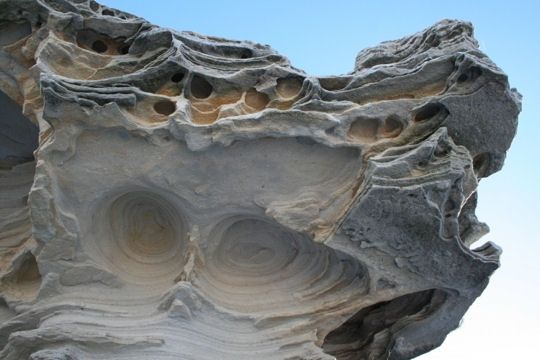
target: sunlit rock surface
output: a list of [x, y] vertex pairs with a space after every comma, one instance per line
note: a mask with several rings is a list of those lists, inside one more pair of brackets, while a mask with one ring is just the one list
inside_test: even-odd
[[514, 135], [521, 96], [508, 86], [507, 76], [479, 50], [469, 23], [445, 20], [417, 34], [359, 52], [354, 71], [346, 75], [320, 78], [307, 75], [267, 46], [159, 28], [138, 17], [85, 0], [0, 0], [0, 216], [0, 358], [5, 360], [92, 359], [233, 359], [409, 359], [439, 346], [483, 289], [499, 263], [500, 250], [491, 243], [470, 248], [489, 229], [475, 217], [477, 181], [499, 170]]

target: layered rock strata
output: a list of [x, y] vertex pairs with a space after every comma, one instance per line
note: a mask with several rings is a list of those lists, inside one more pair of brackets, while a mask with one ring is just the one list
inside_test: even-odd
[[351, 74], [317, 78], [291, 66], [288, 60], [267, 46], [159, 28], [138, 17], [85, 0], [0, 0], [0, 185], [0, 358], [5, 360], [86, 359], [409, 359], [439, 346], [487, 284], [489, 277], [499, 265], [500, 249], [492, 243], [471, 247], [488, 229], [475, 216], [478, 181], [500, 170], [516, 129], [521, 96], [509, 87], [506, 75], [479, 50], [470, 23], [444, 20], [419, 33], [361, 51]]

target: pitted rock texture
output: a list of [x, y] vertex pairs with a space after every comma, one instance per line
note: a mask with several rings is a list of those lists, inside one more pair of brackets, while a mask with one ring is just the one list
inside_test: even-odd
[[521, 96], [509, 87], [506, 75], [479, 50], [470, 23], [446, 19], [417, 34], [361, 51], [351, 74], [322, 78], [307, 75], [267, 46], [159, 28], [138, 17], [85, 0], [0, 0], [0, 122], [0, 358], [5, 360], [86, 359], [392, 359], [409, 359], [439, 346], [487, 284], [489, 277], [498, 266], [500, 251], [493, 243], [470, 249], [489, 229], [475, 217], [477, 181], [499, 170], [516, 130]]

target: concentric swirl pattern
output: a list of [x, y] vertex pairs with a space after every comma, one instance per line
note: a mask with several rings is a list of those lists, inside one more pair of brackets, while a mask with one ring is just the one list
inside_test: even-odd
[[220, 223], [210, 235], [205, 268], [196, 280], [196, 284], [217, 302], [227, 307], [256, 312], [280, 308], [291, 308], [297, 305], [305, 305], [306, 301], [313, 299], [319, 304], [337, 296], [345, 289], [354, 293], [365, 290], [368, 277], [366, 271], [358, 261], [323, 245], [315, 243], [306, 236], [291, 231], [268, 219], [248, 216], [235, 216]]
[[127, 193], [118, 197], [111, 202], [102, 216], [102, 222], [109, 231], [105, 232], [109, 236], [100, 236], [97, 240], [97, 244], [103, 257], [107, 260], [109, 267], [120, 276], [133, 282], [158, 282], [172, 279], [180, 273], [183, 267], [186, 230], [186, 223], [179, 210], [161, 196], [153, 193], [141, 191]]

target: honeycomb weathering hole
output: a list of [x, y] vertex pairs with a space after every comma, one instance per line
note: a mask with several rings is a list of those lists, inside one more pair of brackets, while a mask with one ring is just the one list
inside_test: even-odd
[[107, 51], [108, 49], [107, 45], [102, 41], [101, 40], [97, 40], [93, 42], [91, 47], [92, 47], [93, 50], [98, 53], [103, 53]]
[[269, 96], [265, 94], [257, 91], [256, 89], [252, 88], [253, 89], [248, 90], [245, 95], [245, 103], [249, 106], [256, 110], [260, 110], [264, 109], [269, 102], [270, 101]]
[[174, 102], [167, 100], [162, 100], [164, 101], [159, 101], [154, 104], [154, 110], [158, 113], [162, 115], [169, 115], [175, 112], [176, 110], [176, 106]]
[[382, 127], [380, 130], [382, 136], [387, 137], [395, 137], [399, 135], [402, 131], [403, 129], [403, 125], [397, 117], [393, 116], [390, 116], [386, 118]]
[[128, 54], [129, 52], [130, 46], [127, 44], [123, 44], [119, 46], [118, 46], [117, 50], [119, 54], [124, 55]]
[[205, 99], [209, 97], [212, 93], [213, 89], [211, 84], [204, 78], [198, 75], [194, 75], [192, 79], [191, 84], [191, 94], [196, 98], [201, 99]]
[[421, 108], [417, 111], [414, 117], [414, 121], [418, 122], [427, 120], [431, 119], [440, 114], [448, 115], [448, 111], [445, 106], [439, 103], [428, 103]]
[[248, 59], [252, 57], [253, 57], [253, 52], [249, 49], [242, 49], [240, 53], [240, 58], [243, 59]]
[[457, 80], [458, 83], [463, 83], [469, 81], [473, 81], [475, 80], [482, 75], [482, 69], [476, 66], [474, 66], [470, 68], [465, 72], [461, 74], [460, 75]]
[[489, 167], [490, 159], [490, 155], [487, 153], [483, 153], [476, 155], [473, 159], [473, 168], [475, 173], [477, 177], [481, 178], [482, 177], [486, 174]]
[[289, 77], [281, 78], [277, 80], [276, 90], [279, 95], [284, 98], [287, 99], [293, 98], [299, 94], [302, 88], [303, 83], [304, 79], [298, 76], [291, 76]]
[[107, 234], [110, 236], [101, 236], [97, 239], [100, 252], [108, 261], [110, 268], [122, 277], [135, 282], [170, 280], [177, 276], [182, 270], [184, 262], [184, 252], [186, 232], [186, 224], [183, 217], [178, 208], [161, 196], [150, 192], [141, 191], [127, 193], [118, 197], [107, 206], [100, 221], [108, 229]]
[[126, 43], [124, 37], [112, 38], [107, 34], [88, 29], [77, 31], [76, 40], [77, 45], [83, 49], [90, 50], [98, 54], [115, 56], [120, 55], [124, 55], [129, 54], [130, 44]]
[[326, 78], [319, 78], [319, 82], [322, 88], [329, 91], [335, 91], [344, 89], [348, 84], [350, 82], [350, 78], [340, 77], [328, 77]]
[[23, 257], [15, 271], [4, 280], [8, 285], [8, 292], [11, 295], [20, 299], [27, 300], [35, 297], [37, 294], [41, 285], [41, 276], [36, 259], [32, 253], [28, 252], [22, 256]]
[[376, 140], [377, 136], [378, 129], [380, 125], [378, 120], [374, 118], [359, 118], [352, 123], [349, 130], [349, 136], [354, 139], [357, 139], [369, 142]]
[[178, 83], [182, 81], [184, 77], [185, 76], [183, 72], [178, 72], [171, 76], [171, 81], [175, 83]]

